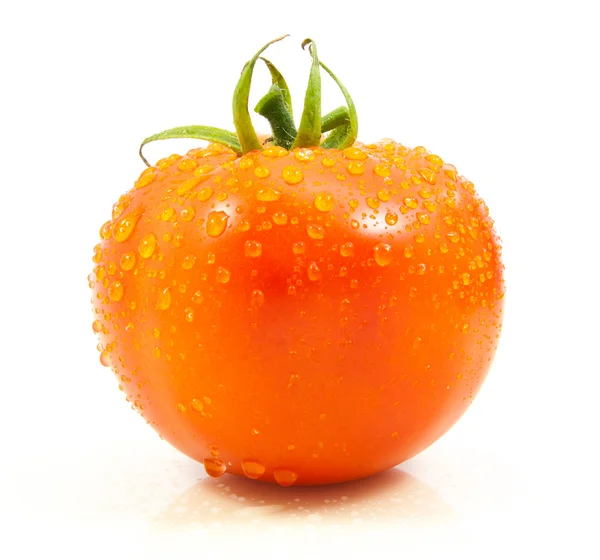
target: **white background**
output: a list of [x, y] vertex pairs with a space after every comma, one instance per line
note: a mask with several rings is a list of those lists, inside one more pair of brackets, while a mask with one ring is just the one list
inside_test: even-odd
[[[0, 382], [0, 558], [121, 558], [225, 557], [237, 550], [238, 558], [405, 557], [467, 558], [540, 557], [556, 551], [572, 558], [597, 558], [599, 382], [598, 225], [600, 140], [598, 65], [600, 42], [594, 1], [411, 2], [261, 2], [217, 1], [77, 2], [5, 2], [0, 9], [0, 197]], [[323, 59], [349, 87], [359, 111], [362, 141], [391, 137], [407, 146], [423, 145], [458, 167], [488, 203], [503, 241], [508, 292], [504, 331], [495, 364], [477, 400], [460, 422], [438, 443], [401, 467], [366, 482], [311, 490], [271, 488], [227, 476], [219, 480], [206, 479], [202, 467], [170, 448], [128, 408], [111, 374], [98, 363], [86, 277], [100, 226], [110, 215], [111, 206], [143, 169], [136, 150], [142, 138], [174, 125], [205, 124], [232, 129], [230, 97], [243, 63], [265, 42], [286, 32], [293, 35], [267, 54], [285, 72], [300, 113], [309, 61], [299, 42], [312, 36]], [[195, 144], [177, 141], [147, 147], [152, 160]], [[324, 109], [336, 108], [343, 100], [329, 81], [325, 85]], [[269, 87], [265, 70], [257, 67], [253, 102]]]

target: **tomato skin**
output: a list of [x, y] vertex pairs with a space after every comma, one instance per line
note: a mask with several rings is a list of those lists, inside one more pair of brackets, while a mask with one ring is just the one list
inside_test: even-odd
[[466, 410], [485, 379], [497, 346], [502, 321], [504, 285], [499, 243], [486, 207], [469, 182], [457, 175], [455, 169], [421, 148], [410, 150], [390, 142], [341, 150], [285, 150], [273, 148], [239, 157], [217, 145], [166, 159], [142, 174], [135, 187], [117, 203], [112, 221], [103, 227], [91, 279], [102, 361], [111, 366], [129, 400], [166, 441], [206, 466], [212, 476], [226, 472], [285, 484], [321, 484], [361, 478], [396, 465], [420, 452], [444, 434]]

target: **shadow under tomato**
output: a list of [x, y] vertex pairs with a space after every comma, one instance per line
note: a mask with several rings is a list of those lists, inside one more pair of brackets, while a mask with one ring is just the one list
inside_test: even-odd
[[354, 526], [392, 524], [433, 524], [451, 521], [456, 515], [453, 509], [431, 488], [413, 476], [397, 468], [364, 479], [335, 485], [286, 488], [229, 475], [219, 479], [204, 478], [177, 498], [153, 520], [155, 526], [162, 528], [242, 528], [246, 527], [254, 529], [276, 525]]

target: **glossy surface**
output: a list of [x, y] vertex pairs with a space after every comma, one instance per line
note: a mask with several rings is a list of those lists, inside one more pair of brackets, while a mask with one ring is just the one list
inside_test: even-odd
[[410, 150], [392, 142], [338, 150], [269, 148], [240, 157], [217, 145], [166, 158], [142, 173], [135, 186], [115, 204], [112, 221], [103, 226], [90, 278], [101, 362], [112, 368], [127, 399], [167, 441], [204, 465], [212, 477], [226, 472], [287, 485], [321, 484], [364, 477], [403, 462], [435, 441], [455, 423], [473, 400], [489, 369], [501, 331], [504, 288], [500, 249], [487, 208], [469, 181], [459, 176], [454, 167], [422, 148]]

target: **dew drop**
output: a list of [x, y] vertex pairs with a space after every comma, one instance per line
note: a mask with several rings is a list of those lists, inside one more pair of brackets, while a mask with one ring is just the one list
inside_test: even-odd
[[182, 209], [180, 213], [181, 220], [185, 222], [189, 222], [193, 219], [195, 215], [195, 211], [193, 207], [189, 206], [187, 206]]
[[113, 235], [114, 239], [118, 242], [124, 242], [130, 237], [133, 232], [138, 220], [139, 220], [140, 214], [136, 212], [134, 212], [120, 218], [115, 224], [113, 228]]
[[414, 248], [411, 246], [406, 246], [404, 249], [404, 256], [407, 258], [412, 258], [412, 257], [414, 254]]
[[198, 290], [193, 294], [191, 299], [193, 303], [198, 305], [203, 303], [204, 299], [204, 297], [202, 292]]
[[306, 245], [303, 241], [299, 241], [294, 243], [293, 244], [292, 249], [294, 254], [299, 255], [304, 254], [306, 250]]
[[220, 236], [225, 230], [227, 226], [229, 216], [225, 212], [221, 211], [211, 211], [208, 215], [206, 222], [206, 228], [207, 234], [211, 237], [215, 238]]
[[318, 240], [323, 239], [325, 235], [325, 231], [323, 227], [317, 224], [312, 224], [312, 223], [307, 225], [306, 230], [309, 237], [313, 239]]
[[184, 310], [184, 319], [188, 322], [193, 322], [194, 318], [194, 310], [190, 307], [186, 307]]
[[218, 459], [212, 458], [206, 458], [203, 462], [206, 471], [208, 475], [214, 478], [218, 478], [224, 475], [226, 471], [226, 466], [224, 462]]
[[100, 354], [100, 362], [102, 365], [106, 367], [110, 367], [111, 363], [109, 353], [105, 350], [103, 350]]
[[183, 257], [183, 258], [181, 262], [181, 266], [186, 270], [190, 270], [194, 265], [196, 261], [196, 256], [193, 254], [188, 254]]
[[395, 212], [389, 211], [386, 214], [385, 218], [385, 222], [389, 225], [391, 226], [395, 225], [398, 221], [398, 216]]
[[270, 174], [270, 169], [264, 166], [258, 166], [254, 169], [254, 173], [257, 177], [262, 178], [267, 178]]
[[417, 213], [417, 218], [419, 222], [425, 225], [426, 225], [430, 223], [430, 217], [428, 214], [424, 213]]
[[168, 287], [158, 294], [157, 305], [159, 309], [164, 310], [170, 309], [171, 301], [171, 294], [170, 287]]
[[331, 193], [327, 192], [320, 192], [315, 196], [314, 201], [314, 205], [319, 211], [324, 212], [328, 212], [332, 210], [334, 206], [335, 201], [334, 197]]
[[304, 178], [302, 170], [295, 166], [289, 165], [284, 168], [282, 174], [284, 181], [288, 184], [292, 185], [296, 185], [300, 183]]
[[378, 209], [380, 205], [380, 203], [379, 199], [372, 197], [367, 197], [366, 200], [367, 205], [372, 209]]
[[251, 298], [251, 304], [256, 307], [263, 305], [265, 298], [264, 294], [261, 290], [257, 289], [256, 289], [252, 291]]
[[402, 200], [406, 206], [407, 207], [411, 209], [416, 209], [418, 206], [418, 202], [416, 198], [412, 197], [406, 197]]
[[322, 273], [321, 275], [321, 271], [316, 262], [311, 262], [309, 266], [308, 265], [307, 273], [309, 280], [313, 281], [317, 281], [321, 279]]
[[354, 254], [354, 246], [352, 242], [347, 242], [340, 245], [340, 252], [341, 256], [346, 257], [352, 257]]
[[95, 333], [99, 333], [102, 332], [103, 328], [103, 327], [102, 323], [98, 320], [95, 320], [92, 324], [92, 328]]
[[354, 176], [358, 176], [364, 174], [365, 170], [364, 162], [360, 161], [352, 161], [347, 164], [347, 169], [350, 174]]
[[184, 404], [182, 403], [178, 403], [176, 406], [177, 411], [181, 413], [185, 413], [186, 412], [186, 408]]
[[389, 244], [385, 243], [378, 243], [374, 248], [374, 258], [376, 263], [380, 266], [388, 266], [392, 262], [393, 258], [393, 253], [392, 248]]
[[203, 412], [204, 408], [204, 404], [203, 403], [200, 399], [195, 398], [190, 402], [190, 407], [194, 412], [199, 413]]
[[138, 245], [138, 251], [141, 256], [146, 259], [150, 258], [153, 254], [155, 250], [157, 242], [154, 233], [150, 233], [142, 237]]
[[288, 217], [286, 213], [282, 212], [275, 212], [273, 215], [273, 222], [278, 225], [283, 225], [287, 224], [288, 220]]
[[345, 159], [361, 161], [366, 160], [368, 156], [364, 151], [359, 148], [355, 146], [350, 147], [343, 150], [342, 154]]
[[456, 231], [452, 231], [447, 233], [447, 238], [453, 243], [458, 243], [460, 240], [460, 235]]
[[358, 229], [360, 226], [360, 222], [354, 219], [352, 220], [351, 220], [350, 224], [353, 229]]
[[282, 192], [272, 188], [262, 188], [257, 191], [256, 196], [256, 200], [263, 202], [272, 202], [280, 200], [281, 196], [282, 196]]
[[260, 242], [253, 240], [246, 240], [244, 247], [244, 253], [246, 257], [255, 258], [259, 257], [262, 253], [262, 245]]
[[121, 300], [123, 296], [124, 292], [124, 288], [121, 282], [116, 281], [109, 285], [108, 292], [109, 298], [113, 301], [117, 302]]
[[122, 255], [120, 259], [120, 265], [123, 270], [128, 271], [132, 270], [134, 267], [136, 262], [136, 258], [135, 253], [131, 252], [127, 252]]
[[242, 469], [246, 477], [253, 479], [257, 479], [261, 477], [265, 472], [265, 468], [262, 464], [257, 461], [253, 460], [242, 460]]
[[230, 271], [227, 269], [223, 267], [218, 267], [216, 273], [216, 278], [217, 282], [224, 284], [228, 283], [230, 281], [231, 275]]
[[279, 485], [286, 487], [292, 486], [296, 482], [297, 478], [297, 474], [289, 469], [278, 468], [274, 470], [273, 474], [276, 481]]

